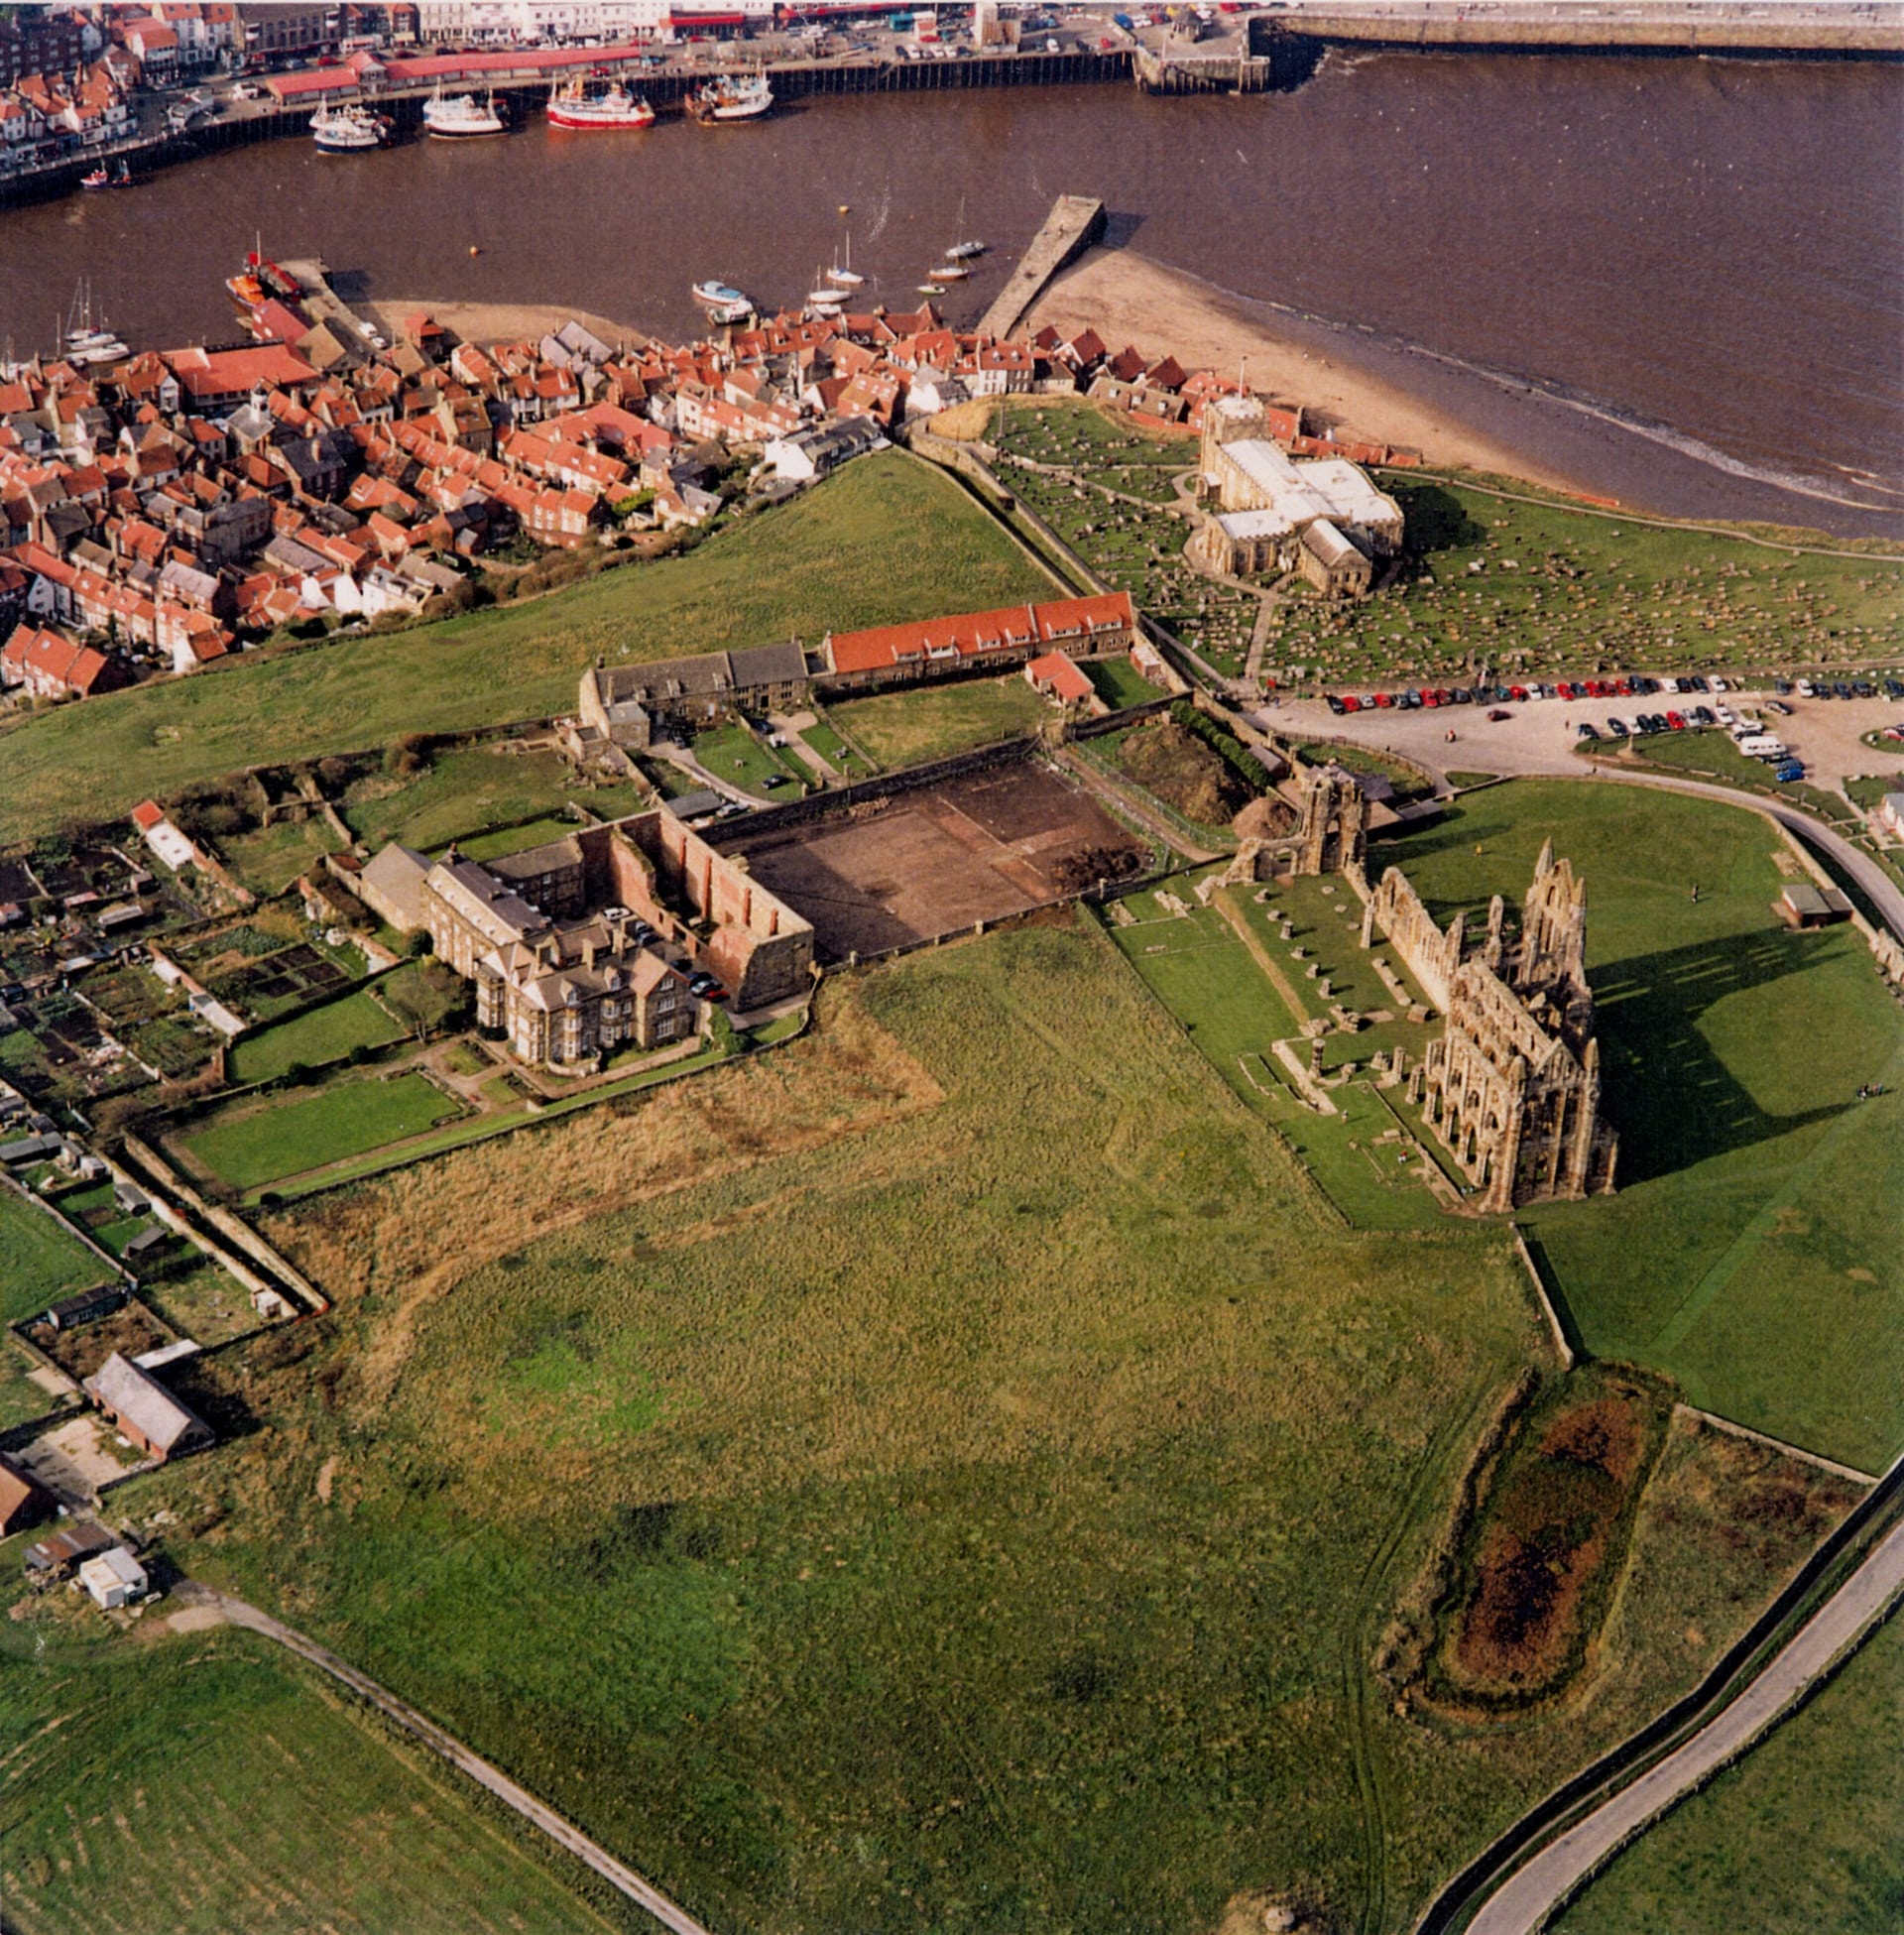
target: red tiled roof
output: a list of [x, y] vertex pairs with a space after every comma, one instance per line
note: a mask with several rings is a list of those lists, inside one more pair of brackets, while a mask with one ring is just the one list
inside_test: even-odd
[[155, 801], [149, 798], [138, 803], [132, 810], [131, 816], [135, 825], [143, 832], [151, 830], [166, 818], [165, 810]]
[[973, 658], [988, 652], [1027, 646], [1037, 638], [1036, 622], [1030, 607], [1022, 606], [830, 635], [828, 643], [829, 658], [835, 673], [867, 671], [932, 659]]
[[1116, 630], [1135, 632], [1135, 616], [1129, 594], [1115, 593], [1048, 602], [1034, 608], [1040, 641], [1091, 635]]
[[1042, 692], [1048, 692], [1066, 703], [1074, 703], [1088, 700], [1094, 692], [1089, 679], [1067, 656], [1060, 652], [1051, 652], [1031, 661], [1026, 667], [1026, 673], [1035, 688]]

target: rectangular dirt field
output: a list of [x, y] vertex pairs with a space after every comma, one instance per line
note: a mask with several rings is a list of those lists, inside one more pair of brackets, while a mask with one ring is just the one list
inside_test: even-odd
[[751, 835], [743, 829], [717, 843], [724, 853], [747, 856], [754, 877], [814, 924], [821, 961], [838, 961], [964, 929], [1081, 892], [1099, 880], [1139, 872], [1148, 858], [1141, 844], [1075, 784], [1041, 764], [1024, 762], [992, 768], [893, 795], [887, 804], [869, 803]]

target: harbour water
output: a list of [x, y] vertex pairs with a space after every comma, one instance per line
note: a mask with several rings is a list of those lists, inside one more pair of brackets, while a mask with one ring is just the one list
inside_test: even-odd
[[636, 136], [557, 135], [537, 119], [506, 140], [324, 158], [297, 139], [232, 150], [119, 192], [0, 214], [0, 329], [19, 354], [46, 347], [77, 282], [136, 346], [232, 337], [222, 280], [259, 235], [270, 253], [319, 255], [378, 294], [472, 302], [562, 302], [668, 335], [697, 330], [688, 283], [720, 276], [770, 303], [796, 302], [847, 230], [870, 295], [900, 307], [956, 231], [989, 239], [995, 251], [945, 302], [955, 321], [977, 317], [1059, 191], [1100, 195], [1114, 212], [1113, 243], [1223, 290], [1276, 334], [1313, 335], [1596, 490], [1672, 513], [1770, 518], [1886, 535], [1904, 531], [1904, 70], [1881, 64], [1375, 54], [1331, 60], [1292, 94], [1157, 99], [1110, 86], [824, 98], [792, 104], [758, 126], [703, 130], [672, 121]]

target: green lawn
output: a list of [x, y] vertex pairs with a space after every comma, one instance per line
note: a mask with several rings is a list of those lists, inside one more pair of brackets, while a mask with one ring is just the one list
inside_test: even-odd
[[791, 763], [738, 720], [716, 729], [695, 734], [691, 751], [700, 765], [718, 778], [764, 801], [789, 801], [801, 797], [804, 769]]
[[423, 771], [405, 780], [379, 773], [353, 783], [346, 795], [343, 810], [352, 829], [374, 849], [393, 839], [427, 852], [502, 823], [513, 823], [555, 812], [573, 789], [573, 768], [556, 753], [510, 751], [501, 746], [477, 745], [438, 752]]
[[8, 1927], [22, 1935], [64, 1935], [76, 1929], [203, 1935], [258, 1928], [405, 1931], [405, 1935], [500, 1935], [527, 1929], [568, 1935], [620, 1927], [594, 1911], [449, 1769], [416, 1747], [393, 1745], [323, 1680], [263, 1639], [228, 1630], [137, 1643], [57, 1647], [35, 1658], [16, 1640], [1, 1660], [11, 1747], [0, 1768], [0, 1808], [8, 1822], [3, 1863]]
[[7, 786], [0, 794], [0, 841], [125, 811], [145, 793], [161, 794], [259, 762], [362, 749], [410, 732], [450, 730], [573, 709], [578, 673], [595, 660], [663, 658], [1001, 604], [1047, 594], [1051, 582], [952, 482], [899, 450], [857, 462], [786, 506], [747, 521], [677, 558], [624, 567], [547, 598], [396, 634], [241, 658], [220, 668], [39, 714], [4, 736]]
[[[1632, 1726], [1724, 1643], [1759, 1591], [1744, 1561], [1714, 1590], [1695, 1497], [1667, 1540], [1682, 1569], [1649, 1567], [1628, 1596], [1638, 1634], [1671, 1633], [1660, 1660], [1639, 1647], [1588, 1706], [1453, 1754], [1418, 1721], [1394, 1719], [1366, 1662], [1450, 1507], [1461, 1463], [1540, 1327], [1500, 1230], [1448, 1220], [1398, 1240], [1347, 1231], [1096, 933], [1026, 928], [829, 982], [807, 1037], [616, 1107], [614, 1135], [594, 1113], [281, 1212], [267, 1227], [339, 1300], [320, 1330], [240, 1347], [204, 1367], [272, 1429], [140, 1481], [127, 1507], [224, 1518], [180, 1559], [274, 1605], [407, 1693], [650, 1873], [712, 1925], [763, 1931], [1215, 1927], [1240, 1886], [1293, 1887], [1341, 1925], [1403, 1928], [1429, 1885], [1582, 1757]], [[315, 1474], [335, 1455], [349, 1472], [349, 1515], [317, 1500]], [[588, 1200], [598, 1213], [536, 1237], [532, 1221]]]
[[836, 702], [829, 708], [840, 729], [885, 770], [913, 766], [989, 742], [1035, 731], [1050, 710], [1019, 672], [999, 678], [972, 680]]
[[480, 861], [523, 851], [536, 846], [548, 844], [576, 834], [579, 823], [565, 816], [547, 816], [517, 825], [499, 828], [455, 842], [458, 852], [462, 858]]
[[[1491, 891], [1520, 900], [1540, 841], [1550, 833], [1587, 883], [1589, 960], [1598, 1004], [1606, 1113], [1621, 1137], [1618, 1194], [1589, 1203], [1540, 1205], [1521, 1218], [1552, 1269], [1587, 1349], [1668, 1372], [1696, 1404], [1867, 1469], [1878, 1470], [1904, 1443], [1904, 1264], [1896, 1240], [1896, 1208], [1904, 1189], [1904, 1029], [1859, 938], [1849, 926], [1792, 934], [1771, 915], [1783, 845], [1757, 817], [1713, 802], [1589, 783], [1513, 783], [1465, 799], [1432, 828], [1375, 847], [1370, 872], [1400, 862], [1439, 917], [1484, 907]], [[1855, 1089], [1878, 1082], [1892, 1092], [1860, 1103]]]
[[[1434, 1228], [1443, 1218], [1418, 1172], [1411, 1146], [1393, 1139], [1401, 1122], [1384, 1093], [1365, 1078], [1328, 1090], [1340, 1113], [1326, 1118], [1307, 1108], [1272, 1044], [1297, 1037], [1303, 1021], [1327, 1016], [1329, 1007], [1290, 950], [1296, 945], [1326, 964], [1336, 991], [1361, 1013], [1387, 1003], [1386, 993], [1359, 955], [1359, 927], [1310, 881], [1284, 884], [1263, 902], [1249, 888], [1228, 897], [1283, 975], [1288, 998], [1274, 986], [1220, 908], [1196, 905], [1186, 876], [1161, 889], [1191, 911], [1171, 912], [1153, 891], [1121, 902], [1133, 920], [1108, 927], [1120, 950], [1247, 1107], [1276, 1127], [1341, 1211], [1360, 1228], [1397, 1230]], [[1404, 1023], [1325, 1037], [1325, 1074], [1353, 1059], [1366, 1071], [1372, 1053], [1401, 1044], [1417, 1056], [1430, 1030]], [[1277, 915], [1288, 912], [1295, 939], [1281, 942]], [[1308, 1067], [1309, 1041], [1296, 1038], [1297, 1058]]]
[[1653, 735], [1631, 742], [1633, 757], [1643, 763], [1721, 782], [1806, 806], [1828, 821], [1849, 821], [1854, 818], [1843, 795], [1799, 782], [1780, 784], [1773, 779], [1769, 765], [1741, 754], [1727, 734], [1715, 730], [1690, 730], [1677, 733]]
[[4, 1268], [0, 1270], [0, 1323], [10, 1323], [36, 1313], [64, 1296], [113, 1279], [114, 1272], [43, 1209], [23, 1199], [10, 1187], [0, 1187], [0, 1256], [4, 1256]]
[[285, 820], [243, 835], [223, 838], [217, 843], [224, 860], [246, 886], [261, 896], [270, 897], [285, 891], [296, 879], [318, 865], [323, 855], [339, 850], [340, 841], [321, 817], [313, 816], [300, 820]]
[[233, 1083], [244, 1084], [274, 1079], [298, 1062], [313, 1068], [346, 1056], [353, 1048], [380, 1046], [398, 1038], [405, 1031], [365, 989], [278, 1024], [236, 1042], [228, 1051], [228, 1072]]
[[1889, 657], [1904, 621], [1904, 570], [1869, 556], [1792, 556], [1726, 535], [1650, 527], [1546, 501], [1525, 503], [1389, 470], [1377, 480], [1403, 507], [1412, 563], [1397, 589], [1358, 605], [1293, 601], [1271, 623], [1269, 661], [1308, 666], [1327, 683], [1385, 677], [1459, 685], [1481, 656], [1499, 672], [1548, 677], [1630, 669], [1784, 668]]
[[31, 1374], [36, 1368], [23, 1347], [9, 1336], [0, 1336], [0, 1433], [16, 1425], [44, 1415], [68, 1401], [35, 1383]]
[[442, 1118], [456, 1114], [455, 1104], [420, 1075], [409, 1074], [386, 1080], [371, 1078], [335, 1082], [327, 1088], [240, 1103], [178, 1139], [191, 1157], [234, 1188], [245, 1189], [371, 1150], [428, 1130]]
[[1100, 698], [1115, 710], [1155, 700], [1165, 695], [1161, 689], [1137, 672], [1127, 655], [1093, 660], [1084, 665], [1084, 668]]
[[1892, 1935], [1904, 1922], [1904, 1623], [1894, 1618], [1870, 1637], [1828, 1686], [1734, 1765], [1652, 1827], [1610, 1866], [1553, 1925], [1555, 1935], [1786, 1935], [1795, 1928], [1841, 1935]]

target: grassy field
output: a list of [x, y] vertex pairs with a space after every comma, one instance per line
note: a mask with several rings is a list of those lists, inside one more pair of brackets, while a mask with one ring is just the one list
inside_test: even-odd
[[[1518, 902], [1540, 841], [1550, 833], [1587, 882], [1589, 958], [1598, 1004], [1606, 1113], [1621, 1137], [1616, 1196], [1588, 1203], [1542, 1205], [1522, 1215], [1590, 1351], [1653, 1366], [1677, 1379], [1692, 1402], [1873, 1471], [1904, 1441], [1904, 1350], [1897, 1321], [1904, 1271], [1895, 1241], [1895, 1204], [1904, 1194], [1904, 1035], [1860, 938], [1848, 926], [1792, 934], [1769, 911], [1791, 862], [1776, 834], [1757, 819], [1709, 801], [1575, 783], [1514, 783], [1471, 796], [1431, 828], [1374, 849], [1370, 872], [1397, 861], [1441, 918], [1497, 891]], [[1880, 1082], [1892, 1092], [1859, 1102], [1857, 1087]]]
[[0, 841], [125, 811], [140, 798], [253, 764], [376, 746], [408, 732], [452, 730], [573, 708], [578, 673], [595, 659], [660, 658], [984, 607], [1046, 594], [1050, 581], [953, 483], [900, 451], [865, 458], [787, 506], [749, 520], [678, 558], [612, 571], [550, 597], [401, 633], [237, 660], [222, 668], [41, 714], [5, 735], [6, 789], [0, 795]]
[[243, 1084], [275, 1079], [298, 1063], [312, 1068], [345, 1056], [355, 1048], [381, 1046], [400, 1037], [405, 1030], [375, 1000], [368, 989], [359, 991], [262, 1030], [233, 1044], [228, 1053], [228, 1071], [232, 1082]]
[[573, 768], [556, 753], [509, 751], [500, 746], [459, 747], [434, 754], [424, 772], [403, 779], [381, 773], [356, 781], [346, 792], [342, 812], [353, 830], [374, 849], [393, 839], [426, 852], [501, 823], [517, 823], [559, 810], [573, 789]]
[[288, 820], [244, 834], [222, 839], [218, 844], [226, 864], [251, 891], [267, 898], [285, 891], [294, 880], [319, 864], [323, 855], [338, 850], [340, 842], [323, 819], [314, 816], [303, 820]]
[[1639, 762], [1698, 777], [1715, 779], [1731, 786], [1807, 807], [1828, 822], [1852, 822], [1855, 818], [1842, 794], [1801, 782], [1780, 784], [1773, 779], [1769, 765], [1740, 753], [1727, 734], [1713, 729], [1646, 736], [1631, 743], [1630, 756]]
[[1128, 657], [1122, 655], [1088, 662], [1084, 668], [1099, 696], [1114, 710], [1144, 703], [1163, 696], [1161, 689], [1137, 672]]
[[[1399, 1120], [1382, 1093], [1365, 1077], [1327, 1091], [1339, 1114], [1323, 1118], [1303, 1105], [1291, 1073], [1273, 1051], [1277, 1040], [1291, 1040], [1305, 1069], [1311, 1052], [1300, 1027], [1330, 1011], [1291, 949], [1325, 963], [1337, 991], [1360, 1013], [1382, 1007], [1388, 998], [1357, 948], [1358, 925], [1311, 881], [1285, 884], [1266, 900], [1227, 892], [1219, 905], [1198, 906], [1189, 876], [1119, 903], [1130, 919], [1109, 929], [1135, 971], [1249, 1109], [1276, 1127], [1345, 1217], [1365, 1229], [1427, 1230], [1444, 1221], [1407, 1143], [1395, 1141]], [[1404, 1023], [1325, 1037], [1324, 1072], [1331, 1075], [1352, 1058], [1365, 1069], [1373, 1053], [1401, 1045], [1417, 1056], [1429, 1030]], [[1238, 928], [1239, 920], [1275, 964], [1280, 980], [1272, 980]], [[1279, 915], [1288, 914], [1294, 938], [1281, 941]]]
[[728, 784], [764, 801], [789, 801], [801, 796], [804, 770], [768, 745], [743, 723], [735, 721], [717, 729], [695, 734], [691, 750], [701, 766]]
[[40, 1311], [58, 1299], [113, 1278], [112, 1270], [39, 1207], [22, 1199], [11, 1187], [0, 1187], [0, 1254], [4, 1254], [4, 1270], [0, 1270], [0, 1323], [9, 1323]]
[[0, 1663], [10, 1724], [0, 1762], [0, 1806], [8, 1824], [1, 1866], [9, 1928], [21, 1935], [61, 1935], [81, 1927], [101, 1935], [220, 1935], [239, 1928], [405, 1930], [407, 1935], [459, 1935], [531, 1929], [564, 1935], [615, 1928], [534, 1858], [436, 1763], [380, 1736], [319, 1679], [256, 1636], [226, 1632], [57, 1649], [31, 1662], [17, 1652]]
[[[1129, 592], [1145, 613], [1167, 627], [1225, 675], [1240, 674], [1259, 609], [1256, 597], [1193, 572], [1181, 556], [1193, 527], [1174, 511], [1170, 475], [1196, 466], [1198, 446], [1192, 437], [1153, 432], [1087, 402], [1012, 403], [999, 439], [1001, 479], [1110, 585]], [[1065, 475], [1052, 475], [1015, 464], [1012, 458], [1064, 467]]]
[[901, 768], [950, 755], [984, 743], [1035, 731], [1049, 711], [1044, 702], [1019, 673], [993, 679], [964, 680], [944, 685], [836, 702], [829, 710], [841, 730], [884, 769]]
[[1480, 657], [1500, 672], [1543, 677], [1633, 669], [1787, 668], [1893, 656], [1904, 617], [1904, 569], [1866, 557], [1792, 556], [1737, 539], [1609, 519], [1554, 503], [1515, 501], [1389, 471], [1379, 479], [1402, 507], [1415, 565], [1397, 590], [1359, 605], [1291, 602], [1272, 620], [1268, 661], [1305, 665], [1325, 683], [1390, 676], [1454, 685]]
[[1889, 1935], [1904, 1923], [1904, 1758], [1896, 1750], [1904, 1729], [1904, 1623], [1894, 1618], [1866, 1642], [1827, 1687], [1735, 1765], [1657, 1824], [1614, 1862], [1553, 1925], [1556, 1935], [1624, 1935], [1642, 1927], [1652, 1935], [1785, 1935], [1792, 1929], [1832, 1931], [1832, 1935]]
[[386, 1080], [374, 1078], [335, 1082], [326, 1088], [241, 1102], [187, 1132], [178, 1142], [191, 1158], [234, 1188], [245, 1189], [374, 1149], [425, 1131], [457, 1110], [453, 1101], [419, 1075], [409, 1074]]
[[[1664, 1668], [1624, 1638], [1591, 1707], [1451, 1755], [1390, 1709], [1366, 1672], [1383, 1622], [1448, 1508], [1462, 1460], [1540, 1329], [1499, 1231], [1453, 1223], [1395, 1240], [1346, 1232], [1095, 933], [1028, 928], [827, 984], [817, 1029], [770, 1057], [740, 1062], [599, 1116], [463, 1152], [270, 1219], [269, 1231], [340, 1297], [332, 1316], [225, 1353], [200, 1371], [273, 1429], [137, 1482], [126, 1509], [171, 1508], [201, 1531], [180, 1560], [275, 1604], [456, 1728], [718, 1925], [764, 1930], [1211, 1928], [1240, 1888], [1296, 1887], [1341, 1923], [1401, 1927], [1428, 1884], [1535, 1792], [1659, 1702], [1748, 1612], [1761, 1559], [1732, 1555], [1695, 1500], [1630, 1597], [1638, 1635], [1672, 1634]], [[330, 1505], [314, 1477], [334, 1457]]]

